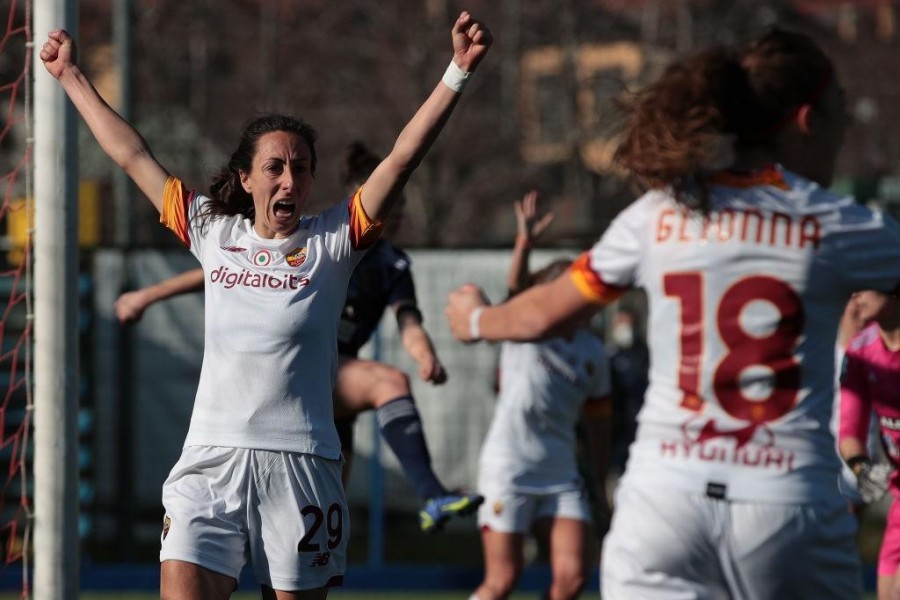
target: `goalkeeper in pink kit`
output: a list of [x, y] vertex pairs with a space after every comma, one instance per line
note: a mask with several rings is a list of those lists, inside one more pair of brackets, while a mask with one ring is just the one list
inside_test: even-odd
[[[853, 296], [862, 317], [874, 321], [852, 339], [848, 346], [841, 376], [841, 395], [839, 437], [839, 447], [841, 455], [857, 476], [860, 493], [864, 502], [874, 502], [889, 490], [895, 500], [900, 494], [900, 475], [896, 469], [900, 461], [900, 315], [896, 296], [865, 290]], [[878, 562], [878, 599], [900, 598], [900, 587], [895, 582], [900, 559], [900, 504], [895, 501], [891, 504]], [[877, 417], [883, 446], [890, 464], [874, 464], [866, 451], [869, 419], [873, 410]]]

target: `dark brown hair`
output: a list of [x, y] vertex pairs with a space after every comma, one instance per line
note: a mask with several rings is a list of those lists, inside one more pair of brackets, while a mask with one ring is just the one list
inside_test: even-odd
[[571, 265], [573, 261], [570, 259], [557, 259], [540, 269], [530, 274], [530, 281], [532, 286], [552, 281], [562, 275]]
[[365, 182], [374, 170], [380, 163], [382, 159], [369, 150], [361, 141], [354, 141], [349, 146], [346, 152], [344, 162], [344, 166], [341, 173], [341, 183], [348, 188], [357, 188]]
[[240, 215], [253, 220], [255, 214], [252, 196], [243, 189], [240, 179], [240, 173], [251, 171], [253, 158], [256, 154], [259, 139], [265, 134], [275, 132], [284, 132], [297, 134], [305, 140], [309, 146], [311, 158], [311, 171], [314, 175], [317, 162], [315, 147], [317, 135], [314, 129], [303, 120], [285, 115], [271, 114], [255, 118], [245, 126], [237, 147], [232, 154], [226, 166], [222, 167], [212, 179], [209, 190], [210, 200], [196, 217], [202, 225], [214, 217]]
[[669, 66], [657, 81], [622, 102], [627, 115], [622, 142], [616, 153], [617, 162], [631, 173], [644, 188], [672, 186], [680, 200], [702, 185], [704, 173], [730, 166], [735, 148], [761, 147], [774, 149], [775, 138], [797, 108], [804, 104], [817, 102], [832, 76], [831, 62], [819, 47], [807, 36], [774, 28], [739, 50], [716, 47], [676, 62]]

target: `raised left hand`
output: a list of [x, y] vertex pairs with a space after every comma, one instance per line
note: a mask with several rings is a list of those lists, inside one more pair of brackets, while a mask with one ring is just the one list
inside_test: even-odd
[[473, 17], [470, 13], [463, 11], [454, 23], [451, 34], [453, 43], [454, 55], [453, 61], [464, 71], [469, 72], [474, 71], [486, 54], [493, 41], [493, 37], [485, 25]]

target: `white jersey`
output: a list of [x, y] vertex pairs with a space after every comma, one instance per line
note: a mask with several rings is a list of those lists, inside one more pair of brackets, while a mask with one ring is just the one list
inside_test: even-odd
[[202, 265], [205, 275], [205, 348], [197, 394], [185, 446], [200, 445], [236, 447], [315, 454], [332, 460], [340, 457], [340, 445], [333, 422], [332, 393], [337, 367], [337, 329], [350, 275], [378, 228], [368, 222], [359, 203], [359, 194], [314, 217], [302, 218], [296, 231], [285, 239], [263, 239], [255, 232], [251, 221], [240, 216], [209, 219], [201, 229], [193, 219], [209, 199], [186, 192], [174, 177], [167, 183], [162, 220], [186, 243]]
[[726, 173], [711, 182], [709, 217], [683, 210], [669, 193], [651, 190], [618, 216], [598, 243], [572, 266], [573, 281], [588, 298], [601, 301], [631, 286], [644, 286], [649, 299], [650, 382], [625, 478], [728, 499], [767, 502], [806, 502], [837, 494], [836, 480], [840, 467], [829, 425], [834, 395], [834, 349], [838, 322], [852, 291], [866, 289], [891, 291], [900, 280], [900, 228], [889, 218], [774, 165], [749, 177]]
[[500, 393], [494, 416], [480, 454], [479, 480], [489, 479], [492, 485], [523, 493], [549, 493], [581, 488], [581, 477], [577, 468], [575, 428], [586, 400], [606, 398], [610, 389], [609, 367], [603, 344], [598, 337], [580, 328], [571, 339], [561, 337], [538, 343], [504, 343], [501, 350], [500, 365]]

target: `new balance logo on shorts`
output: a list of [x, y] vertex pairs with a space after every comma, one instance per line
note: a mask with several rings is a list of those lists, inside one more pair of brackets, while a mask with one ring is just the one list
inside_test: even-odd
[[318, 567], [327, 566], [329, 562], [330, 558], [330, 552], [325, 552], [316, 554], [310, 564], [311, 567]]

